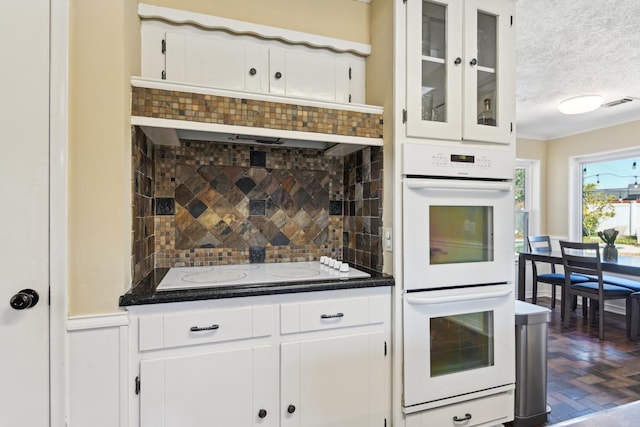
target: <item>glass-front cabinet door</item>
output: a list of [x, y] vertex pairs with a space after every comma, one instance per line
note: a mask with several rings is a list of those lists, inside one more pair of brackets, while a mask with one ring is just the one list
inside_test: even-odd
[[462, 40], [461, 22], [462, 4], [459, 0], [432, 1], [428, 0], [407, 1], [407, 135], [412, 136], [445, 139], [461, 139], [461, 96], [462, 66], [461, 62]]
[[513, 0], [469, 0], [461, 1], [439, 0], [415, 0], [407, 2], [407, 136], [441, 139], [510, 143], [515, 139], [513, 124], [515, 117], [515, 82], [513, 13], [515, 8]]

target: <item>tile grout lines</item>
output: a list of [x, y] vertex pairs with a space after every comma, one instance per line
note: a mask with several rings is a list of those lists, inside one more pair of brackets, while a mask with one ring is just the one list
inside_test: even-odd
[[[640, 399], [640, 343], [629, 341], [626, 336], [624, 316], [608, 313], [605, 322], [606, 331], [605, 340], [600, 342], [597, 335], [597, 325], [590, 325], [578, 309], [572, 316], [568, 327], [561, 326], [559, 307], [552, 311], [551, 321], [549, 325], [547, 383], [547, 403], [551, 408], [547, 425], [617, 406]], [[549, 300], [542, 298], [540, 304], [549, 307]]]

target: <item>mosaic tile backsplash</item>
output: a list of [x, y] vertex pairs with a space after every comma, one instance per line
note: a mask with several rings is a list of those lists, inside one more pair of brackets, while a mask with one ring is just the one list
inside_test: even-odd
[[196, 93], [137, 87], [132, 86], [132, 115], [137, 116], [220, 124], [309, 132], [373, 138], [381, 138], [383, 131], [382, 115], [327, 108], [323, 108], [248, 99], [227, 97]]
[[153, 270], [155, 261], [154, 257], [155, 253], [154, 211], [153, 207], [154, 197], [154, 146], [146, 138], [143, 132], [135, 127], [132, 131], [133, 145], [132, 159], [133, 167], [133, 193], [134, 201], [132, 222], [133, 226], [132, 239], [132, 275], [134, 283], [137, 283]]
[[[182, 141], [180, 147], [154, 146], [138, 134], [134, 138], [134, 156], [139, 152], [140, 161], [134, 161], [134, 176], [140, 176], [146, 187], [151, 187], [153, 205], [149, 204], [146, 190], [140, 196], [136, 193], [134, 212], [134, 279], [151, 271], [149, 258], [153, 258], [153, 267], [158, 268], [260, 262], [276, 262], [314, 260], [323, 255], [345, 260], [353, 265], [382, 271], [379, 240], [382, 149], [375, 147], [367, 148], [344, 158], [325, 156], [319, 150], [189, 141]], [[153, 226], [144, 212], [138, 218], [139, 204], [152, 208]], [[151, 167], [154, 179], [150, 182], [145, 175]], [[146, 251], [140, 249], [144, 239]]]

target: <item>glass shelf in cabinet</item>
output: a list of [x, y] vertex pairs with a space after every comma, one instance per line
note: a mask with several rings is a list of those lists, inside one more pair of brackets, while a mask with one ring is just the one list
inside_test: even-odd
[[444, 64], [446, 59], [437, 57], [429, 56], [422, 56], [422, 61], [432, 62], [435, 63]]

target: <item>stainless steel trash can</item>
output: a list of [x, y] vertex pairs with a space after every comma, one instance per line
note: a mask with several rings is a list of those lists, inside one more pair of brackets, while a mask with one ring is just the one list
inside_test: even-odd
[[516, 300], [515, 311], [516, 357], [516, 383], [514, 420], [513, 427], [532, 426], [545, 423], [550, 409], [547, 404], [547, 358], [548, 324], [550, 320], [550, 309]]

